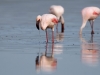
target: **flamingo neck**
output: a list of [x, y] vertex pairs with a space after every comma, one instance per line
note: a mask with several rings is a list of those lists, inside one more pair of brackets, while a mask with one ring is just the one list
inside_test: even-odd
[[80, 34], [82, 34], [82, 32], [83, 28], [86, 26], [86, 22], [88, 21], [84, 21], [80, 29]]

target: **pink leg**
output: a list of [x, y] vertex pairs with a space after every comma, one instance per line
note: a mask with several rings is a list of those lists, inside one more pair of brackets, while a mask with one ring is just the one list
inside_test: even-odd
[[47, 28], [46, 31], [46, 43], [48, 43], [48, 37]]
[[54, 49], [54, 43], [52, 41], [52, 57], [53, 55], [54, 50], [53, 52]]
[[52, 43], [54, 43], [54, 31], [52, 31]]
[[45, 57], [47, 54], [48, 43], [46, 43], [46, 46]]

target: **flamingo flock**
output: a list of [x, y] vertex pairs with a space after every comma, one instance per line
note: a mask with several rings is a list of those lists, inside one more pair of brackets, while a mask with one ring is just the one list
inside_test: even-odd
[[[55, 25], [57, 30], [58, 28], [58, 23], [61, 23], [61, 32], [64, 32], [64, 17], [63, 16], [64, 12], [64, 8], [60, 5], [52, 5], [51, 7], [50, 5], [49, 13], [47, 14], [43, 14], [42, 16], [38, 15], [36, 18], [36, 26], [39, 31], [40, 27], [41, 29], [46, 31], [46, 41], [48, 44], [48, 38], [47, 29], [50, 28], [51, 28], [52, 32], [52, 41], [54, 44], [54, 29]], [[94, 34], [93, 25], [94, 25], [94, 21], [100, 14], [100, 8], [96, 7], [85, 7], [84, 9], [83, 7], [81, 14], [82, 12], [82, 18], [83, 22], [81, 27], [80, 28], [79, 34], [83, 34], [82, 33], [83, 28], [87, 25], [86, 24], [88, 20], [90, 22], [91, 30], [92, 28], [91, 34]]]

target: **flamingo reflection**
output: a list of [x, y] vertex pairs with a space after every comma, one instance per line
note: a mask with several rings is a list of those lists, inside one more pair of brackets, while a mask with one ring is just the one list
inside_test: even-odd
[[[36, 58], [36, 69], [44, 71], [48, 71], [46, 72], [50, 71], [50, 72], [56, 69], [57, 63], [57, 59], [54, 58], [54, 55], [53, 51], [54, 47], [54, 43], [50, 44], [46, 43], [46, 49], [44, 54], [42, 54], [39, 58], [39, 54]], [[48, 47], [48, 45], [49, 45], [49, 46]], [[49, 49], [49, 50], [48, 51], [48, 49]]]
[[64, 39], [64, 33], [57, 33], [56, 35], [56, 39], [58, 42], [62, 42]]
[[62, 53], [63, 49], [63, 46], [61, 42], [63, 41], [64, 37], [64, 33], [57, 33], [55, 38], [57, 41], [57, 43], [46, 43], [46, 48], [45, 52], [40, 55], [41, 56], [38, 55], [35, 60], [36, 64], [36, 70], [40, 71], [40, 70], [48, 72], [54, 71], [56, 69], [57, 65], [57, 60], [54, 56], [54, 54], [58, 54]]
[[56, 34], [56, 38], [55, 38], [58, 43], [57, 42], [54, 46], [54, 53], [57, 54], [61, 54], [63, 51], [63, 43], [64, 37], [64, 33], [59, 33], [61, 32], [57, 33]]
[[98, 64], [99, 50], [98, 44], [93, 42], [93, 34], [91, 34], [91, 37], [90, 42], [87, 42], [84, 38], [83, 39], [81, 34], [80, 38], [82, 43], [81, 45], [82, 51], [82, 62], [91, 66], [96, 66]]

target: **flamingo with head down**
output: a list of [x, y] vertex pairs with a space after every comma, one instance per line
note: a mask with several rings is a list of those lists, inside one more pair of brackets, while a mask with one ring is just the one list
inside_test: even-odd
[[[57, 17], [54, 15], [53, 14], [44, 14], [42, 16], [39, 15], [36, 17], [36, 26], [38, 30], [41, 28], [42, 30], [46, 30], [46, 42], [48, 42], [48, 34], [47, 34], [47, 28], [51, 28], [52, 29], [52, 42], [54, 42], [54, 26], [58, 23], [58, 20]], [[39, 27], [41, 27], [39, 28]]]
[[94, 34], [93, 25], [94, 21], [100, 14], [100, 9], [97, 7], [87, 7], [82, 10], [82, 15], [83, 21], [82, 25], [80, 29], [80, 34], [82, 34], [82, 30], [86, 25], [87, 21], [89, 21], [91, 26], [92, 32], [91, 30], [91, 34]]
[[[61, 21], [61, 32], [64, 32], [64, 20], [63, 16], [64, 12], [64, 8], [60, 5], [52, 5], [51, 7], [50, 5], [49, 13], [54, 14], [58, 19], [60, 23]], [[58, 26], [57, 24], [56, 29]]]

